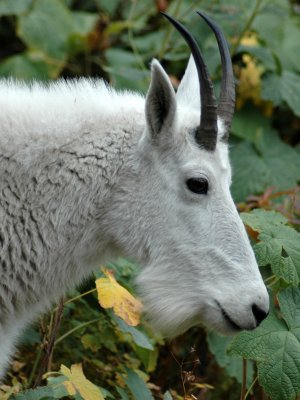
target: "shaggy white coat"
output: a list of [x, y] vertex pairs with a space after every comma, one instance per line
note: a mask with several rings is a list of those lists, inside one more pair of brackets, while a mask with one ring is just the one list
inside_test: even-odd
[[[12, 81], [1, 81], [0, 86], [0, 354], [0, 377], [4, 372], [17, 338], [25, 326], [100, 265], [121, 255], [131, 258], [141, 265], [142, 270], [137, 280], [137, 289], [144, 304], [145, 311], [155, 327], [167, 335], [173, 336], [201, 322], [224, 333], [232, 333], [233, 329], [224, 316], [224, 311], [242, 329], [253, 329], [257, 324], [251, 308], [255, 304], [263, 310], [268, 311], [268, 297], [243, 225], [230, 195], [231, 172], [227, 145], [219, 140], [215, 152], [207, 152], [196, 145], [192, 134], [200, 119], [199, 87], [193, 60], [189, 65], [176, 97], [168, 77], [158, 62], [153, 60], [151, 83], [146, 100], [141, 95], [128, 92], [116, 92], [97, 80], [59, 81], [46, 86], [36, 83], [29, 85]], [[205, 176], [209, 181], [208, 195], [198, 195], [189, 191], [186, 185], [187, 178]], [[219, 137], [222, 138], [222, 122], [219, 120]]]

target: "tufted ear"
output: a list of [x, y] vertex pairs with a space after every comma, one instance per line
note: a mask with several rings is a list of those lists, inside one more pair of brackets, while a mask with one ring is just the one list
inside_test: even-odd
[[197, 110], [201, 109], [200, 91], [199, 84], [199, 80], [197, 71], [194, 59], [192, 55], [191, 55], [185, 72], [183, 77], [179, 85], [176, 95], [177, 103], [183, 105], [188, 106]]
[[146, 100], [146, 119], [149, 131], [153, 139], [156, 139], [165, 128], [172, 127], [175, 119], [176, 109], [176, 102], [175, 93], [169, 78], [160, 63], [155, 58], [151, 65], [151, 81]]

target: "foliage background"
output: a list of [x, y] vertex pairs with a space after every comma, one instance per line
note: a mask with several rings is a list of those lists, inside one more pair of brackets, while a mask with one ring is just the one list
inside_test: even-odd
[[[28, 80], [47, 80], [59, 78], [102, 77], [118, 89], [127, 88], [145, 93], [149, 84], [149, 63], [153, 57], [160, 59], [176, 87], [182, 77], [189, 54], [186, 44], [158, 12], [165, 11], [181, 20], [194, 34], [201, 46], [217, 91], [220, 83], [220, 61], [215, 37], [193, 10], [201, 9], [213, 17], [223, 29], [230, 45], [237, 85], [237, 109], [231, 131], [231, 158], [234, 172], [232, 192], [248, 228], [262, 272], [270, 289], [272, 312], [266, 323], [253, 333], [242, 334], [232, 341], [197, 328], [169, 343], [155, 336], [145, 322], [138, 328], [130, 327], [110, 311], [99, 308], [93, 279], [69, 295], [71, 300], [65, 299], [62, 323], [55, 340], [54, 353], [47, 365], [47, 371], [59, 371], [61, 363], [69, 367], [80, 362], [88, 379], [101, 388], [103, 397], [115, 399], [238, 399], [268, 399], [295, 399], [300, 389], [300, 350], [298, 329], [300, 325], [299, 279], [300, 275], [299, 219], [300, 137], [300, 5], [298, 1], [278, 0], [216, 0], [212, 1], [164, 0], [0, 0], [0, 76]], [[0, 398], [7, 399], [11, 395], [21, 399], [63, 398], [101, 398], [99, 393], [92, 397], [75, 388], [73, 395], [62, 382], [73, 381], [66, 369], [42, 382], [43, 388], [21, 395], [22, 391], [33, 386], [37, 378], [44, 350], [53, 335], [57, 313], [55, 309], [23, 335], [21, 348], [0, 392]], [[110, 266], [119, 282], [131, 292], [137, 267], [124, 259]], [[246, 365], [241, 358], [232, 358], [226, 351], [228, 344], [231, 355], [239, 355], [254, 361], [248, 362], [247, 374], [242, 375]], [[261, 336], [269, 339], [262, 343]]]

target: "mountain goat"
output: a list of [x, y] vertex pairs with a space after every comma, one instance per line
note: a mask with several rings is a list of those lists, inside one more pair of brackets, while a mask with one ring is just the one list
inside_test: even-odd
[[34, 82], [28, 85], [9, 80], [0, 82], [0, 366], [2, 377], [18, 336], [25, 326], [100, 265], [121, 255], [135, 260], [142, 267], [136, 283], [146, 314], [154, 327], [167, 336], [173, 336], [201, 323], [226, 335], [245, 329], [254, 329], [268, 313], [269, 302], [267, 293], [245, 230], [230, 194], [231, 170], [229, 162], [227, 141], [235, 102], [234, 80], [228, 47], [220, 28], [206, 15], [199, 13], [212, 29], [219, 45], [223, 73], [220, 98], [217, 106], [207, 69], [195, 40], [185, 28], [170, 16], [165, 15], [185, 39], [193, 53], [176, 94], [166, 73], [158, 61], [153, 59], [151, 66], [151, 82], [146, 98], [131, 92], [116, 92], [100, 80], [81, 79], [74, 81], [60, 81], [46, 85]]

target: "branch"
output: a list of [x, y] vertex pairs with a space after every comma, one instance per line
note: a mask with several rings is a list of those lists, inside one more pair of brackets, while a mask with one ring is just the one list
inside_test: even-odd
[[49, 330], [48, 337], [46, 343], [43, 348], [44, 355], [41, 362], [38, 374], [34, 383], [33, 388], [35, 388], [40, 385], [44, 374], [47, 370], [53, 353], [55, 341], [59, 330], [62, 318], [64, 305], [64, 300], [65, 299], [61, 298], [56, 312], [55, 317], [54, 323], [49, 326]]
[[231, 56], [233, 56], [241, 42], [241, 41], [245, 34], [250, 28], [252, 24], [260, 9], [261, 4], [263, 0], [256, 0], [256, 2], [255, 6], [246, 23], [237, 40], [231, 49]]

